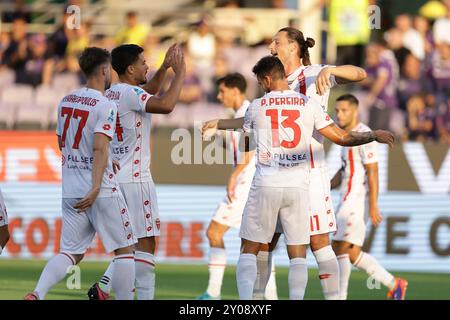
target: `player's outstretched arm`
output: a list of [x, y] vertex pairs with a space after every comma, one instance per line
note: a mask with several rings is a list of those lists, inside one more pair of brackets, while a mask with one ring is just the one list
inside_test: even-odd
[[201, 130], [204, 139], [211, 137], [216, 134], [217, 130], [224, 130], [231, 129], [235, 130], [238, 129], [242, 129], [244, 124], [244, 117], [240, 117], [242, 118], [226, 119], [216, 119], [207, 121], [203, 123]]
[[367, 77], [367, 74], [365, 70], [359, 67], [351, 65], [344, 65], [340, 66], [332, 67], [333, 66], [323, 68], [319, 73], [316, 78], [316, 90], [319, 95], [323, 95], [328, 89], [332, 87], [330, 79], [331, 76], [334, 76], [338, 84], [342, 84], [361, 81]]
[[76, 203], [74, 207], [76, 209], [80, 212], [84, 211], [90, 207], [95, 201], [99, 193], [102, 181], [103, 175], [107, 166], [109, 155], [110, 138], [102, 133], [95, 133], [94, 137], [93, 156], [92, 182], [92, 186], [91, 190], [87, 193], [85, 197]]
[[174, 51], [179, 45], [175, 43], [167, 50], [164, 61], [160, 67], [151, 79], [144, 85], [142, 87], [145, 91], [153, 95], [157, 94], [161, 88], [168, 69], [170, 68], [172, 63]]
[[173, 55], [172, 67], [175, 74], [175, 78], [171, 83], [169, 88], [161, 97], [153, 96], [147, 101], [145, 110], [150, 113], [167, 114], [173, 111], [175, 105], [179, 98], [185, 76], [186, 71], [186, 67], [184, 57], [180, 47], [175, 47]]
[[393, 147], [395, 140], [394, 136], [391, 132], [383, 130], [379, 130], [364, 132], [357, 132], [353, 131], [347, 132], [341, 129], [334, 124], [332, 124], [319, 130], [322, 135], [330, 140], [335, 143], [342, 146], [356, 146], [369, 143], [373, 141], [376, 141], [380, 143], [387, 144], [391, 147]]

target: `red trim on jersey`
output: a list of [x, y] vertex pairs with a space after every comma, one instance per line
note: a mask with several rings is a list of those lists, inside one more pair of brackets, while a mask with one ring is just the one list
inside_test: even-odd
[[353, 152], [352, 148], [349, 148], [348, 153], [349, 162], [350, 168], [350, 175], [347, 188], [347, 192], [344, 198], [344, 201], [346, 201], [347, 196], [350, 194], [352, 186], [352, 181], [354, 173], [354, 165]]
[[62, 252], [60, 253], [63, 255], [64, 255], [70, 259], [73, 265], [76, 265], [76, 262], [74, 258], [69, 254]]
[[133, 259], [136, 261], [134, 262], [140, 262], [148, 264], [152, 266], [153, 267], [155, 267], [155, 264], [154, 264], [149, 261], [141, 259], [135, 259], [137, 258]]
[[298, 77], [299, 85], [299, 92], [304, 95], [306, 95], [306, 80], [304, 74], [304, 68], [299, 75]]
[[310, 151], [310, 160], [311, 168], [315, 168], [313, 155], [311, 143], [309, 147]]

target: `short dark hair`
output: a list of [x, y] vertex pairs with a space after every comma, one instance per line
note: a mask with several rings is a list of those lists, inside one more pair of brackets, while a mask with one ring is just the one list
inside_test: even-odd
[[133, 44], [125, 44], [117, 47], [113, 49], [111, 53], [112, 59], [112, 67], [119, 75], [123, 75], [126, 71], [127, 67], [131, 65], [137, 61], [139, 56], [144, 50], [143, 48], [137, 45]]
[[335, 100], [338, 101], [346, 101], [357, 106], [359, 105], [359, 101], [358, 100], [354, 95], [350, 94], [345, 94], [340, 96]]
[[241, 93], [245, 93], [247, 87], [247, 83], [245, 78], [242, 74], [235, 72], [236, 73], [231, 73], [217, 80], [217, 85], [219, 85], [223, 83], [227, 88], [238, 88]]
[[270, 76], [274, 79], [281, 79], [285, 78], [285, 72], [284, 67], [281, 61], [277, 57], [271, 56], [265, 56], [256, 63], [252, 70], [257, 77], [262, 78], [266, 76]]
[[79, 58], [79, 65], [86, 77], [90, 77], [97, 69], [101, 64], [107, 63], [111, 61], [111, 56], [108, 50], [96, 47], [88, 47], [84, 49]]

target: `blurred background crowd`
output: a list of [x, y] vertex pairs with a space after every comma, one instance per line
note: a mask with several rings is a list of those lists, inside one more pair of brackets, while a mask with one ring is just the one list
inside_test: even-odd
[[[97, 46], [109, 49], [124, 43], [134, 43], [143, 46], [151, 72], [155, 72], [162, 62], [167, 48], [175, 41], [182, 43], [186, 58], [187, 71], [179, 106], [169, 117], [155, 117], [155, 126], [191, 127], [194, 120], [202, 120], [227, 114], [218, 102], [216, 80], [229, 72], [241, 72], [248, 80], [248, 99], [262, 94], [251, 72], [252, 66], [260, 57], [269, 54], [268, 45], [278, 29], [287, 26], [300, 28], [302, 16], [310, 14], [302, 7], [303, 2], [314, 3], [311, 10], [319, 12], [317, 26], [322, 39], [316, 39], [317, 58], [312, 63], [359, 65], [366, 69], [369, 78], [360, 83], [334, 89], [330, 99], [330, 113], [333, 114], [334, 98], [345, 91], [353, 93], [359, 98], [362, 120], [374, 129], [382, 128], [394, 131], [401, 140], [432, 141], [450, 144], [450, 0], [400, 0], [396, 1], [354, 0], [261, 0], [196, 1], [178, 0], [154, 1], [129, 0], [125, 2], [108, 0], [53, 1], [47, 0], [12, 1], [2, 0], [0, 4], [1, 21], [0, 36], [0, 127], [9, 129], [38, 128], [47, 129], [55, 125], [54, 113], [60, 97], [83, 84], [84, 80], [77, 63], [78, 54], [87, 46]], [[372, 22], [376, 28], [369, 28], [368, 20]]]

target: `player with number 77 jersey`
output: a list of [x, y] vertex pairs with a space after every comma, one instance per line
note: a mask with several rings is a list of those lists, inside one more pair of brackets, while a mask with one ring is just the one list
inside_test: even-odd
[[259, 83], [266, 93], [262, 98], [256, 99], [250, 105], [244, 118], [208, 121], [202, 128], [203, 134], [220, 129], [243, 129], [247, 132], [255, 132], [257, 160], [256, 171], [244, 211], [240, 232], [242, 247], [237, 269], [237, 282], [240, 299], [251, 299], [257, 274], [256, 257], [262, 245], [270, 242], [276, 229], [277, 219], [281, 222], [284, 231], [288, 254], [290, 259], [289, 290], [290, 299], [303, 299], [307, 281], [306, 254], [306, 246], [310, 240], [309, 213], [309, 178], [310, 144], [314, 128], [333, 142], [345, 146], [354, 146], [376, 141], [392, 145], [395, 137], [389, 132], [379, 130], [372, 132], [346, 132], [334, 125], [333, 121], [324, 111], [316, 99], [309, 99], [304, 95], [290, 90], [283, 65], [277, 57], [267, 56], [258, 61], [253, 70]]
[[33, 292], [26, 295], [24, 300], [35, 300], [44, 299], [47, 293], [53, 286], [64, 278], [69, 267], [78, 263], [82, 260], [95, 235], [98, 234], [107, 252], [114, 252], [117, 266], [113, 285], [116, 289], [116, 299], [129, 300], [133, 298], [134, 277], [135, 273], [133, 247], [137, 240], [134, 235], [129, 219], [127, 206], [114, 175], [110, 155], [110, 142], [114, 136], [117, 111], [117, 107], [103, 95], [105, 88], [109, 87], [111, 82], [111, 56], [107, 50], [95, 47], [88, 47], [82, 53], [79, 59], [80, 68], [87, 78], [86, 87], [79, 89], [64, 97], [57, 108], [57, 128], [58, 144], [62, 154], [62, 226], [60, 252], [48, 261]]

